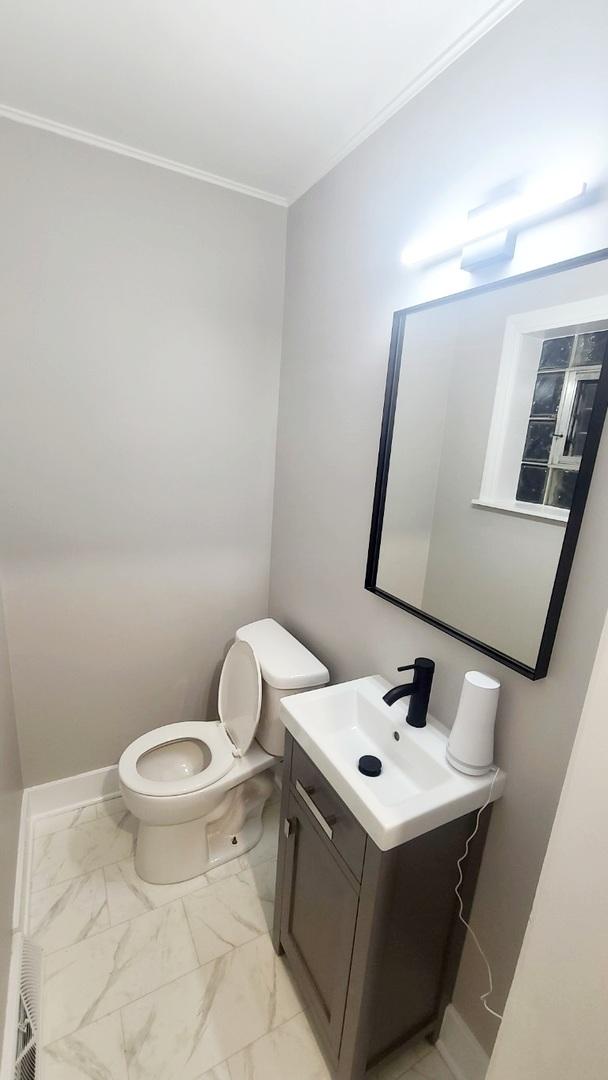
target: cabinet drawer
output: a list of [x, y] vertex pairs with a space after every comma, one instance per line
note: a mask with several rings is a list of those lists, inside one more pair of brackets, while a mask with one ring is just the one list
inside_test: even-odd
[[366, 841], [366, 833], [323, 775], [297, 743], [294, 742], [290, 777], [292, 785], [310, 812], [316, 819], [332, 844], [342, 857], [356, 878], [361, 881]]

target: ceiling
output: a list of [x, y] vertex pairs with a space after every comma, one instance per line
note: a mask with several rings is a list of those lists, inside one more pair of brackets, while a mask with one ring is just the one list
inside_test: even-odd
[[2, 0], [0, 7], [0, 115], [44, 127], [281, 203], [293, 201], [522, 0], [243, 0]]

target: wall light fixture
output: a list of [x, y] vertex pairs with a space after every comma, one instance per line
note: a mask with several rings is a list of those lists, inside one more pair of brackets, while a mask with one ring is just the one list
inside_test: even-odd
[[501, 198], [493, 200], [470, 211], [465, 221], [440, 234], [428, 235], [407, 245], [402, 252], [402, 262], [407, 266], [417, 266], [439, 262], [458, 254], [462, 255], [462, 269], [471, 269], [487, 262], [512, 258], [517, 232], [557, 213], [566, 212], [576, 206], [587, 190], [586, 182], [577, 177], [562, 174], [557, 176], [544, 176], [529, 180]]

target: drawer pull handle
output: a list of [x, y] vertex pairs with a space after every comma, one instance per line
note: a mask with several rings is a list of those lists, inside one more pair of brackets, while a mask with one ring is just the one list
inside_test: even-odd
[[[333, 831], [332, 826], [336, 821], [335, 817], [325, 818], [312, 799], [309, 793], [298, 779], [295, 785], [297, 792], [307, 807], [330, 840], [333, 839]], [[314, 789], [309, 790], [314, 792]]]

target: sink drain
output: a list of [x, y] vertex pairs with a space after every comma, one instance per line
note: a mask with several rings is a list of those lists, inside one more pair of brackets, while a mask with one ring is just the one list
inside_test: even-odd
[[360, 772], [364, 775], [370, 777], [376, 777], [380, 775], [382, 771], [382, 762], [378, 757], [371, 755], [364, 755], [359, 759], [358, 766]]

